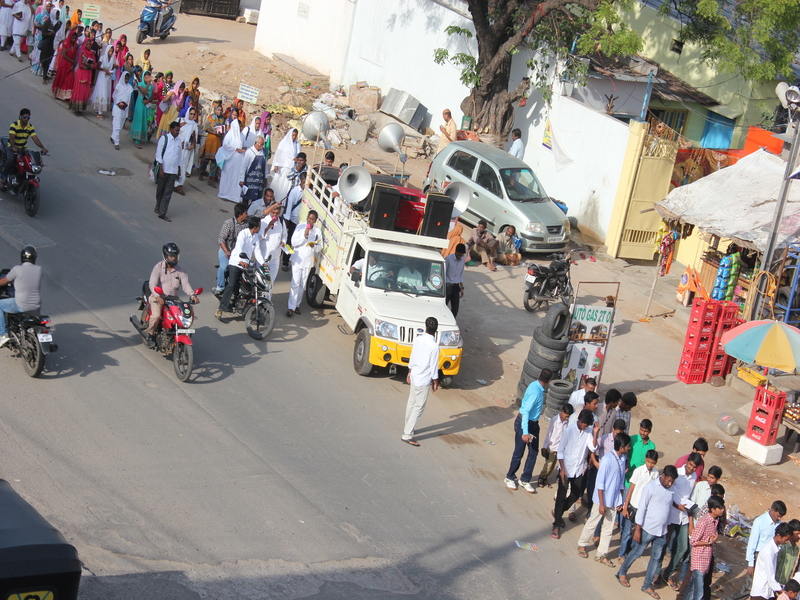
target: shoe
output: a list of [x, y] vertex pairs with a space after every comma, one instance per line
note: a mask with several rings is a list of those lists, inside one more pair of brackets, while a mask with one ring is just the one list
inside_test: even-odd
[[534, 494], [536, 493], [536, 490], [533, 485], [529, 482], [520, 482], [520, 486], [526, 491], [529, 493]]
[[301, 314], [301, 309], [300, 311], [299, 307], [295, 309], [294, 310], [295, 314]]
[[8, 343], [11, 339], [10, 336], [6, 335], [2, 335], [1, 337], [0, 335], [0, 347], [2, 347]]
[[507, 488], [511, 490], [516, 490], [517, 488], [517, 484], [516, 480], [506, 478], [505, 477], [504, 482]]
[[224, 311], [222, 309], [218, 309], [215, 313], [215, 317], [219, 320], [222, 321]]
[[147, 341], [148, 347], [152, 349], [156, 348], [156, 340], [154, 335], [148, 335]]
[[157, 207], [155, 207], [153, 212], [156, 214], [158, 214], [158, 212], [159, 212]]
[[181, 187], [175, 188], [174, 189], [174, 193], [176, 193], [180, 195], [185, 196], [185, 192], [183, 190], [182, 185]]
[[282, 271], [287, 272], [289, 269], [288, 265], [282, 265], [281, 268]]
[[159, 215], [158, 219], [159, 218], [167, 222], [171, 222], [171, 218], [170, 220], [166, 215]]
[[292, 309], [288, 309], [286, 315], [287, 317], [291, 317], [294, 311]]

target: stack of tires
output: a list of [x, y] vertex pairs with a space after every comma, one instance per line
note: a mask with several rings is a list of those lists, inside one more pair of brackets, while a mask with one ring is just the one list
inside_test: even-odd
[[[560, 303], [551, 305], [541, 325], [535, 328], [528, 356], [523, 365], [522, 374], [518, 385], [517, 402], [521, 401], [528, 386], [537, 379], [544, 368], [549, 368], [556, 377], [561, 371], [568, 343], [568, 331], [570, 319], [569, 311], [567, 307]], [[558, 406], [558, 412], [562, 406]]]
[[542, 414], [542, 418], [548, 421], [562, 410], [565, 404], [567, 404], [573, 391], [573, 384], [566, 380], [551, 380], [546, 392], [544, 409]]

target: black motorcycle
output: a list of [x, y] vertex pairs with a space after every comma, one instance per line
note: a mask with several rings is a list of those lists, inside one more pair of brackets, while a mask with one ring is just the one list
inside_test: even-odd
[[[250, 337], [259, 340], [265, 339], [274, 329], [276, 318], [275, 311], [270, 299], [272, 284], [268, 264], [260, 266], [250, 266], [243, 269], [239, 281], [239, 290], [231, 298], [231, 312], [238, 316], [243, 316], [247, 332]], [[216, 298], [222, 299], [223, 291], [215, 292]], [[228, 285], [228, 272], [226, 269], [225, 278], [225, 285]]]
[[[42, 373], [45, 363], [45, 355], [56, 351], [59, 347], [53, 342], [52, 329], [49, 316], [37, 314], [38, 310], [15, 314], [6, 314], [6, 321], [10, 340], [4, 347], [10, 349], [22, 358], [25, 371], [30, 377], [37, 377]], [[13, 282], [9, 282], [7, 285], [0, 287], [0, 299], [14, 297]], [[10, 269], [5, 269], [0, 272], [0, 278], [6, 277]]]
[[525, 279], [525, 289], [523, 301], [525, 309], [529, 312], [535, 312], [544, 307], [548, 306], [551, 301], [560, 300], [567, 306], [572, 302], [573, 288], [570, 279], [570, 268], [571, 260], [568, 252], [562, 252], [551, 255], [552, 261], [549, 266], [544, 266], [531, 262], [527, 266], [527, 273]]

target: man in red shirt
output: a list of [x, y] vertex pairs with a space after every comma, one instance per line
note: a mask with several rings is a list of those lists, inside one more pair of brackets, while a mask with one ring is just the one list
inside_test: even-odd
[[[695, 472], [697, 477], [696, 481], [702, 480], [702, 478], [704, 467], [704, 458], [709, 448], [707, 440], [701, 437], [696, 440], [693, 445], [692, 453], [699, 453], [702, 459], [698, 465]], [[675, 464], [676, 468], [680, 468], [686, 464], [690, 455], [691, 454], [686, 454], [678, 459]]]

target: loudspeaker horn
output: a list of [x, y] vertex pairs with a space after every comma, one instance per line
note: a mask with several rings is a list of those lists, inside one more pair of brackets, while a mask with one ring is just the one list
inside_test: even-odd
[[454, 201], [454, 205], [452, 214], [452, 218], [457, 218], [468, 208], [470, 201], [470, 188], [465, 184], [460, 182], [456, 182], [450, 184], [445, 190], [445, 194]]
[[369, 172], [366, 168], [359, 166], [351, 166], [344, 170], [339, 180], [339, 192], [344, 201], [349, 204], [352, 204], [360, 202], [368, 197], [372, 188], [372, 180]]
[[302, 132], [306, 139], [315, 142], [322, 140], [327, 150], [331, 148], [330, 144], [327, 140], [327, 133], [330, 129], [330, 122], [328, 117], [323, 111], [313, 111], [304, 116], [302, 127]]
[[378, 137], [378, 145], [383, 151], [391, 153], [396, 151], [399, 155], [402, 163], [406, 163], [407, 157], [402, 151], [401, 146], [405, 138], [403, 127], [396, 123], [389, 123], [380, 130]]

